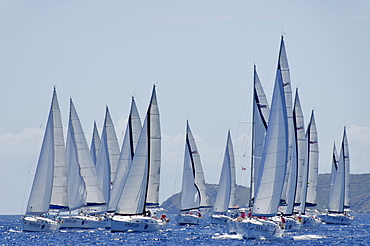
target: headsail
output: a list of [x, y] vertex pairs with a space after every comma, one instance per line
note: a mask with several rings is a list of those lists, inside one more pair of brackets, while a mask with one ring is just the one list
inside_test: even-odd
[[115, 211], [124, 186], [127, 175], [131, 166], [135, 151], [138, 141], [142, 127], [140, 118], [134, 98], [132, 96], [131, 107], [126, 128], [119, 161], [117, 168], [116, 174], [111, 193], [111, 197], [109, 203], [108, 211], [111, 212]]
[[218, 189], [213, 211], [216, 212], [226, 212], [229, 208], [233, 208], [235, 205], [236, 186], [235, 173], [235, 164], [233, 148], [230, 132], [229, 130], [228, 133], [227, 142], [226, 146], [223, 164], [220, 177]]
[[288, 128], [286, 106], [282, 81], [282, 75], [279, 68], [277, 72], [271, 107], [262, 159], [260, 178], [260, 182], [252, 211], [253, 215], [260, 216], [274, 216], [276, 213], [279, 205], [285, 178], [287, 160], [288, 138]]
[[[344, 171], [345, 173], [344, 166], [343, 158], [342, 157], [339, 163], [338, 159], [338, 155], [334, 143], [333, 151], [332, 170], [331, 174], [330, 191], [328, 209], [331, 212], [339, 212], [339, 213], [344, 211], [344, 180], [345, 178]], [[341, 149], [341, 153], [342, 155], [342, 151]]]
[[76, 110], [71, 99], [70, 102], [70, 125], [73, 135], [73, 139], [75, 143], [77, 150], [77, 160], [80, 167], [80, 171], [86, 185], [87, 197], [86, 196], [87, 205], [101, 205], [106, 203], [102, 191], [100, 187], [95, 168], [90, 155], [87, 143], [81, 123]]
[[108, 111], [108, 107], [107, 106], [106, 114], [103, 129], [98, 153], [96, 163], [95, 165], [98, 179], [100, 182], [100, 186], [102, 190], [104, 197], [107, 202], [110, 200], [111, 184], [111, 167], [109, 154], [108, 141], [108, 135], [107, 137], [108, 129], [109, 125], [107, 123]]

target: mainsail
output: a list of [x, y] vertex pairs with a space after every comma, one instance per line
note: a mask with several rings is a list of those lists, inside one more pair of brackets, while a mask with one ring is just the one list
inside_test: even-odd
[[300, 205], [301, 201], [302, 192], [303, 186], [303, 179], [304, 173], [307, 173], [307, 167], [303, 164], [305, 164], [305, 140], [304, 119], [302, 109], [300, 102], [298, 91], [298, 89], [296, 89], [296, 93], [295, 98], [293, 114], [295, 132], [297, 147], [297, 159], [298, 163], [297, 176], [297, 182], [295, 198], [295, 204], [296, 206]]
[[107, 137], [107, 142], [109, 154], [110, 166], [111, 175], [110, 182], [113, 182], [115, 177], [117, 167], [120, 154], [120, 151], [118, 142], [114, 125], [109, 111], [108, 107], [106, 107], [105, 125]]
[[317, 193], [318, 171], [318, 160], [319, 156], [318, 141], [317, 132], [314, 115], [314, 110], [312, 112], [309, 124], [307, 128], [306, 135], [306, 156], [305, 161], [307, 166], [308, 166], [307, 187], [306, 206], [316, 206], [317, 202]]
[[90, 148], [90, 152], [92, 159], [93, 163], [96, 164], [96, 159], [98, 154], [100, 143], [100, 138], [98, 130], [96, 125], [96, 121], [94, 121], [93, 130], [92, 138]]
[[269, 107], [266, 96], [261, 84], [256, 70], [256, 66], [254, 66], [254, 82], [253, 105], [253, 114], [252, 137], [252, 144], [251, 173], [251, 184], [250, 207], [252, 207], [253, 200], [255, 196], [259, 181], [261, 163], [266, 131], [267, 127], [267, 122], [269, 115]]

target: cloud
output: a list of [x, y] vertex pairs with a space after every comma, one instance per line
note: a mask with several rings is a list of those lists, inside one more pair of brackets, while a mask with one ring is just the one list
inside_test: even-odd
[[349, 141], [358, 143], [364, 147], [370, 147], [370, 126], [366, 126], [364, 127], [355, 125], [351, 125], [347, 130], [347, 136], [349, 140]]

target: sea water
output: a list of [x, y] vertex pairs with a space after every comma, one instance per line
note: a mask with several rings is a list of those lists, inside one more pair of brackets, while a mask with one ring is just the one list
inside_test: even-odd
[[260, 239], [256, 240], [244, 239], [240, 236], [235, 234], [228, 234], [226, 226], [214, 225], [208, 224], [206, 218], [199, 226], [180, 226], [175, 223], [174, 215], [167, 215], [171, 220], [168, 224], [166, 229], [159, 232], [143, 233], [135, 232], [113, 233], [106, 229], [83, 230], [81, 229], [63, 229], [56, 232], [49, 233], [43, 232], [21, 232], [21, 215], [0, 215], [0, 245], [179, 245], [271, 245], [286, 245], [290, 244], [301, 245], [316, 245], [320, 244], [329, 245], [370, 245], [370, 214], [354, 214], [356, 218], [354, 222], [350, 225], [327, 225], [323, 224], [312, 227], [301, 227], [301, 229], [294, 231], [286, 231], [284, 238], [272, 239]]

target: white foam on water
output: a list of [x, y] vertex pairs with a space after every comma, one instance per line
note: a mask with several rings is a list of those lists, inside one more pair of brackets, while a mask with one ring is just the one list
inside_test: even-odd
[[222, 234], [216, 233], [216, 235], [215, 233], [213, 237], [212, 235], [212, 239], [240, 239], [238, 240], [243, 239], [242, 235], [240, 234]]
[[302, 235], [298, 236], [293, 236], [293, 239], [296, 240], [311, 240], [325, 238], [325, 236], [313, 235]]
[[23, 231], [21, 231], [11, 229], [9, 229], [9, 232], [15, 232], [19, 233]]

